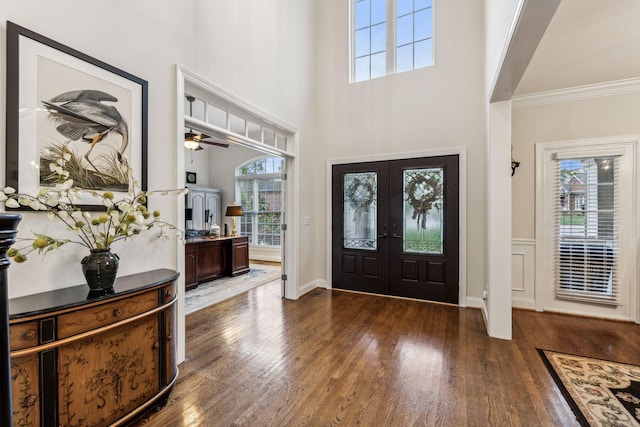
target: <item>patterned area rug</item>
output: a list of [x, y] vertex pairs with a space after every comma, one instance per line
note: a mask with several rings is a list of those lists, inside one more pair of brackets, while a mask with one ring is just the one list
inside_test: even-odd
[[640, 367], [632, 365], [538, 349], [540, 355], [562, 393], [574, 412], [581, 425], [586, 426], [640, 426]]
[[200, 285], [196, 288], [185, 293], [185, 313], [189, 314], [232, 297], [239, 294], [277, 279], [282, 275], [280, 265], [262, 264], [250, 264], [250, 272], [234, 277], [226, 277]]

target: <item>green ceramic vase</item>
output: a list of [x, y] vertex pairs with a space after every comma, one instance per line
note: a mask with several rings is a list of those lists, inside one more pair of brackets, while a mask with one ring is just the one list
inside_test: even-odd
[[117, 254], [113, 253], [108, 249], [92, 249], [90, 254], [81, 260], [82, 270], [88, 285], [92, 291], [99, 291], [111, 289], [116, 277], [119, 265], [119, 258]]

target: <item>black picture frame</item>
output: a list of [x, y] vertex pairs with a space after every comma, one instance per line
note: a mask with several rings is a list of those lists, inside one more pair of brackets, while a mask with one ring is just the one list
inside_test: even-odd
[[[51, 160], [45, 158], [43, 147], [54, 147], [58, 144], [85, 152], [73, 157], [82, 161], [83, 168], [102, 179], [100, 186], [82, 186], [74, 181], [74, 186], [89, 190], [107, 190], [126, 193], [134, 183], [143, 191], [147, 191], [148, 123], [148, 82], [140, 78], [106, 63], [11, 22], [7, 20], [6, 128], [6, 154], [5, 185], [15, 188], [19, 193], [36, 194], [41, 185], [43, 171], [42, 164]], [[71, 101], [83, 101], [87, 98], [112, 117], [90, 122], [94, 127], [80, 136], [61, 127], [64, 108], [73, 94], [77, 97]], [[106, 179], [113, 177], [94, 165], [103, 160], [96, 160], [97, 154], [103, 159], [108, 155], [133, 169], [133, 182], [129, 179], [120, 177], [121, 182], [112, 184]], [[100, 198], [90, 196], [87, 190], [88, 197], [82, 197], [79, 207], [85, 210], [105, 210]], [[95, 127], [96, 123], [111, 128], [99, 138]], [[115, 190], [108, 185], [118, 185]]]
[[188, 184], [196, 184], [197, 182], [197, 174], [194, 172], [186, 172], [185, 181]]

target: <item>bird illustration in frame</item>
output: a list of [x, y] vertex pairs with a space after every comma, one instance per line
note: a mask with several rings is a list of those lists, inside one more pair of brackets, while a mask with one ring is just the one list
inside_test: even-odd
[[[93, 178], [95, 188], [95, 181], [96, 175], [102, 182], [99, 186], [108, 186], [121, 181], [123, 167], [128, 166], [124, 154], [129, 142], [129, 128], [116, 106], [107, 103], [116, 103], [119, 99], [108, 93], [97, 90], [74, 90], [57, 95], [46, 101], [41, 102], [48, 112], [51, 119], [56, 125], [56, 131], [70, 141], [84, 141], [90, 145], [83, 158], [94, 171], [86, 177]], [[102, 158], [102, 166], [98, 167], [92, 154], [95, 147], [111, 135], [120, 137], [120, 145], [114, 151], [115, 158]], [[53, 146], [54, 151], [59, 150], [71, 152], [66, 146]], [[82, 158], [76, 158], [77, 163], [81, 164]], [[52, 157], [44, 160], [54, 160]]]

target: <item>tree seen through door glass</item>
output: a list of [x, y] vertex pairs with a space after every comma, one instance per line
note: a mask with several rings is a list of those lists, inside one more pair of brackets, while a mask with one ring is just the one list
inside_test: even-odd
[[444, 174], [442, 168], [430, 168], [428, 169], [408, 169], [403, 172], [404, 213], [403, 218], [403, 248], [404, 252], [421, 253], [443, 253], [443, 194]]
[[343, 213], [343, 248], [354, 249], [377, 250], [377, 174], [374, 172], [365, 172], [363, 173], [348, 173], [344, 175], [344, 179], [343, 186], [344, 190]]

